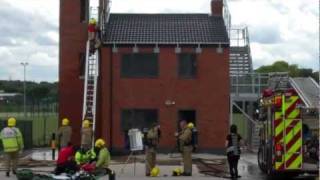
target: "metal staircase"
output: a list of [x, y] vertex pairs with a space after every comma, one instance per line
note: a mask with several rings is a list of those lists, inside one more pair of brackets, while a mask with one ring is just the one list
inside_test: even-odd
[[319, 85], [315, 80], [310, 77], [306, 78], [300, 77], [296, 78], [290, 78], [289, 81], [291, 86], [296, 90], [300, 97], [303, 101], [307, 109], [308, 108], [313, 108], [315, 109], [319, 107], [320, 98], [319, 94], [320, 90], [320, 86]]
[[247, 27], [243, 27], [239, 28], [233, 27], [230, 31], [230, 62], [229, 66], [231, 75], [236, 75], [240, 74], [251, 73], [253, 70], [252, 65], [252, 61], [250, 48], [250, 44], [248, 28]]

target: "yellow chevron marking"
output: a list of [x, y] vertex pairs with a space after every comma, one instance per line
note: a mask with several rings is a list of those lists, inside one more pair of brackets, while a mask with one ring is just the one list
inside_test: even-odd
[[301, 154], [287, 167], [285, 168], [287, 169], [300, 169], [302, 164], [302, 154]]

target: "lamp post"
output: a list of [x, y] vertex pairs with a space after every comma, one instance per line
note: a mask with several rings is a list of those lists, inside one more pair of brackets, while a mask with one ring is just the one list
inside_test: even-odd
[[26, 120], [26, 67], [29, 65], [28, 62], [21, 62], [20, 64], [23, 66], [24, 70], [24, 117]]

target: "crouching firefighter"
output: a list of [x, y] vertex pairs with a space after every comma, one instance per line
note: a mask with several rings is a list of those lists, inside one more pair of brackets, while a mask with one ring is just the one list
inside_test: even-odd
[[98, 139], [95, 143], [95, 147], [98, 152], [97, 155], [97, 161], [92, 163], [95, 167], [94, 174], [98, 176], [101, 175], [108, 174], [109, 176], [109, 180], [114, 180], [115, 178], [115, 172], [110, 169], [109, 168], [110, 159], [110, 154], [106, 146], [106, 144], [104, 140], [102, 139]]
[[159, 170], [158, 172], [158, 168], [154, 167], [156, 166], [156, 153], [157, 147], [159, 143], [159, 139], [161, 134], [160, 131], [160, 126], [157, 124], [153, 124], [152, 128], [149, 130], [148, 131], [145, 138], [145, 146], [146, 160], [145, 162], [146, 176], [158, 176]]
[[187, 176], [192, 176], [192, 155], [193, 147], [191, 143], [192, 139], [192, 132], [190, 128], [188, 128], [186, 120], [182, 120], [181, 122], [180, 120], [180, 126], [181, 130], [178, 135], [178, 137], [180, 148], [179, 148], [182, 154], [184, 168], [183, 169], [183, 173], [180, 175]]

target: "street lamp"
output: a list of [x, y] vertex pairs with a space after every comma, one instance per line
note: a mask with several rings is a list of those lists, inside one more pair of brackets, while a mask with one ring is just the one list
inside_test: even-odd
[[20, 64], [23, 66], [24, 70], [24, 117], [26, 120], [26, 66], [29, 65], [28, 62], [21, 62]]

